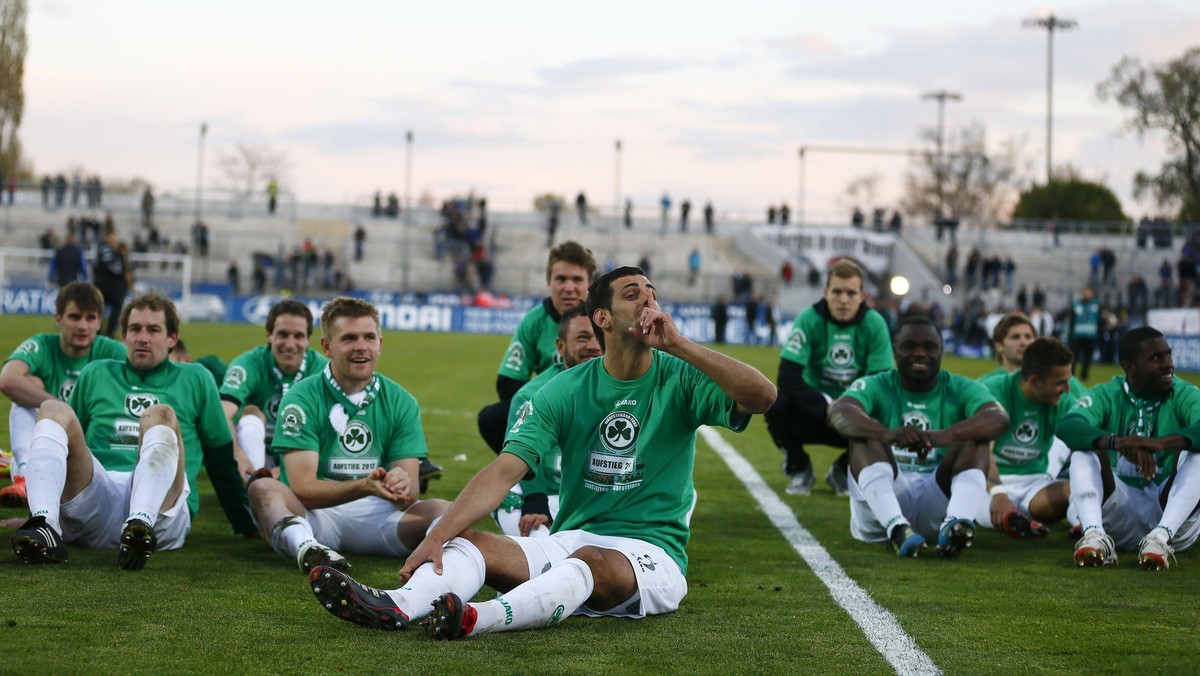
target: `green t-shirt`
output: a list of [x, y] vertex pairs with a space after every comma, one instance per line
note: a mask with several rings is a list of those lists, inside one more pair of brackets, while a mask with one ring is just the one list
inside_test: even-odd
[[[1082, 396], [1086, 392], [1087, 388], [1078, 378], [1073, 375], [1068, 380], [1069, 389], [1069, 393], [1076, 399]], [[1002, 366], [978, 378], [980, 382], [999, 376], [1004, 376], [1009, 374]]]
[[[523, 496], [538, 492], [548, 495], [559, 495], [561, 483], [561, 449], [555, 448], [552, 452], [541, 455], [540, 464], [532, 478], [520, 482]], [[555, 376], [564, 371], [564, 366], [559, 364], [550, 367], [520, 388], [514, 396], [511, 404], [508, 422], [508, 429], [512, 429], [520, 417], [521, 412], [536, 393]]]
[[635, 538], [662, 547], [686, 575], [687, 561], [685, 549], [690, 533], [687, 518], [694, 501], [695, 430], [702, 425], [720, 425], [736, 431], [744, 430], [750, 417], [734, 414], [734, 401], [708, 377], [686, 362], [656, 350], [646, 374], [632, 381], [617, 381], [604, 370], [604, 358], [596, 358], [559, 374], [538, 391], [508, 434], [504, 450], [522, 459], [534, 471], [541, 467], [542, 455], [552, 453], [557, 445], [562, 451], [562, 480], [559, 512], [552, 527], [553, 532], [580, 529], [599, 535]]
[[1071, 335], [1075, 338], [1097, 338], [1099, 330], [1100, 304], [1094, 299], [1090, 301], [1076, 301], [1072, 306], [1072, 326]]
[[[384, 376], [376, 374], [376, 381], [365, 390], [367, 398], [359, 404], [351, 403], [335, 385], [328, 366], [317, 376], [300, 380], [283, 398], [273, 444], [274, 451], [282, 456], [291, 451], [317, 451], [319, 455], [317, 478], [336, 481], [354, 480], [366, 476], [378, 466], [388, 467], [393, 462], [409, 458], [426, 458], [427, 452], [418, 403], [414, 397], [398, 384]], [[280, 480], [287, 482], [285, 464]]]
[[[1175, 377], [1173, 391], [1165, 397], [1142, 396], [1127, 389], [1125, 376], [1115, 376], [1111, 381], [1094, 386], [1071, 408], [1058, 425], [1057, 434], [1071, 448], [1077, 450], [1092, 449], [1096, 439], [1103, 435], [1160, 437], [1180, 433], [1190, 439], [1192, 449], [1200, 446], [1200, 389]], [[1150, 483], [1138, 476], [1137, 467], [1114, 451], [1109, 451], [1108, 456], [1115, 475], [1129, 486], [1141, 488]], [[1173, 471], [1178, 454], [1175, 450], [1156, 453], [1156, 463], [1159, 469], [1154, 484], [1161, 484]], [[1151, 408], [1148, 415], [1138, 413]]]
[[203, 448], [214, 448], [233, 443], [213, 378], [205, 368], [196, 364], [166, 361], [148, 372], [135, 369], [124, 360], [100, 360], [89, 364], [80, 374], [69, 403], [79, 418], [89, 449], [108, 471], [132, 471], [137, 464], [140, 417], [148, 407], [159, 403], [169, 405], [174, 411], [182, 438], [187, 479], [191, 490], [188, 500], [189, 511], [194, 514], [199, 511], [200, 497], [196, 479], [204, 460]]
[[123, 343], [105, 336], [97, 336], [88, 353], [82, 357], [72, 358], [62, 352], [59, 333], [42, 333], [34, 336], [21, 343], [5, 361], [19, 360], [27, 363], [31, 375], [35, 376], [42, 381], [46, 392], [52, 394], [61, 401], [67, 402], [83, 368], [93, 361], [104, 359], [125, 360], [126, 350]]
[[[867, 414], [890, 429], [908, 425], [923, 430], [942, 430], [969, 418], [981, 407], [996, 400], [987, 389], [978, 382], [944, 370], [940, 370], [935, 387], [927, 392], [909, 392], [901, 387], [899, 373], [894, 369], [863, 377], [853, 382], [844, 395], [861, 403]], [[924, 462], [919, 461], [916, 452], [893, 447], [892, 453], [900, 471], [926, 473], [934, 471], [946, 453], [944, 446], [933, 449], [926, 455]]]
[[868, 309], [860, 322], [841, 324], [824, 318], [815, 307], [809, 306], [797, 316], [780, 356], [804, 367], [803, 378], [809, 385], [833, 398], [839, 397], [850, 383], [868, 373], [876, 373], [892, 368], [894, 364], [889, 332], [885, 318], [873, 309]]
[[498, 370], [498, 375], [521, 381], [528, 381], [534, 373], [539, 373], [556, 364], [561, 364], [561, 357], [557, 351], [556, 341], [558, 334], [558, 316], [548, 298], [540, 304], [528, 311], [518, 326]]
[[980, 380], [1007, 411], [1010, 422], [1008, 429], [995, 440], [992, 449], [1000, 475], [1020, 475], [1043, 474], [1048, 472], [1049, 452], [1055, 438], [1055, 430], [1059, 419], [1073, 406], [1076, 399], [1069, 393], [1062, 395], [1058, 404], [1054, 406], [1030, 402], [1022, 393], [1020, 387], [1020, 372], [998, 374]]
[[209, 371], [218, 387], [223, 382], [229, 365], [215, 355], [207, 355], [193, 361]]
[[269, 446], [273, 438], [281, 401], [290, 388], [306, 377], [320, 373], [328, 362], [324, 356], [309, 347], [297, 373], [290, 376], [284, 375], [277, 367], [269, 346], [261, 345], [248, 351], [235, 358], [226, 373], [219, 391], [223, 398], [235, 400], [240, 406], [253, 405], [261, 409], [266, 417], [266, 441]]

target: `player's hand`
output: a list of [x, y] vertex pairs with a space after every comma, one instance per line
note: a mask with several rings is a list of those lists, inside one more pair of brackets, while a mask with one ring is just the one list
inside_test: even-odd
[[1007, 494], [999, 493], [991, 497], [989, 511], [992, 523], [995, 529], [1003, 531], [1005, 518], [1010, 513], [1016, 511], [1016, 507]]
[[239, 473], [242, 478], [244, 483], [248, 484], [255, 471], [255, 469], [247, 457], [243, 454], [235, 454]]
[[652, 347], [666, 352], [679, 341], [681, 337], [670, 315], [660, 310], [656, 301], [651, 300], [650, 305], [642, 309], [639, 318], [639, 324], [629, 330], [643, 342]]
[[393, 495], [398, 496], [398, 500], [393, 500], [397, 505], [405, 508], [414, 502], [414, 483], [410, 475], [402, 468], [397, 467], [388, 470], [383, 480], [383, 487]]
[[399, 572], [399, 578], [402, 585], [407, 583], [417, 569], [427, 563], [432, 563], [435, 574], [442, 575], [442, 565], [443, 545], [426, 537], [408, 557]]
[[523, 537], [529, 537], [532, 532], [540, 527], [544, 527], [549, 528], [552, 523], [551, 519], [546, 515], [538, 513], [523, 514], [518, 523], [520, 535]]
[[1115, 448], [1120, 455], [1137, 466], [1139, 476], [1149, 481], [1153, 480], [1157, 473], [1157, 466], [1154, 449], [1158, 448], [1161, 442], [1155, 439], [1138, 435], [1133, 435], [1125, 437], [1117, 438], [1115, 442]]
[[362, 483], [366, 494], [379, 497], [390, 502], [397, 503], [400, 497], [387, 488], [384, 483], [387, 476], [387, 470], [382, 467], [376, 467], [370, 474], [360, 480]]
[[891, 445], [915, 452], [923, 458], [928, 452], [931, 447], [927, 435], [922, 431], [914, 427], [906, 426], [890, 429], [882, 441], [886, 445]]

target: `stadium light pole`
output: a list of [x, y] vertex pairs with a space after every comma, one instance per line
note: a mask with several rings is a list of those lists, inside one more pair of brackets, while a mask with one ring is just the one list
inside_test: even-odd
[[945, 175], [944, 156], [944, 113], [946, 101], [962, 101], [961, 94], [943, 89], [927, 93], [922, 96], [922, 100], [937, 100], [938, 108], [937, 139], [937, 163], [935, 169], [936, 178], [939, 216], [943, 215], [944, 199], [944, 179]]
[[405, 175], [405, 214], [404, 221], [405, 225], [412, 225], [411, 214], [412, 210], [411, 191], [412, 157], [414, 135], [412, 129], [406, 131], [406, 152]]
[[207, 129], [207, 124], [203, 121], [200, 127], [199, 138], [197, 168], [195, 205], [195, 220], [197, 223], [201, 221], [202, 207], [203, 173], [203, 162]]
[[620, 215], [621, 195], [621, 161], [622, 141], [619, 138], [615, 140], [614, 152], [615, 156], [614, 193], [614, 228], [619, 233], [621, 221]]
[[1023, 26], [1027, 28], [1043, 29], [1047, 30], [1047, 108], [1046, 131], [1046, 174], [1047, 186], [1050, 182], [1052, 170], [1052, 157], [1053, 63], [1053, 38], [1055, 31], [1062, 31], [1073, 30], [1078, 27], [1078, 22], [1072, 19], [1064, 19], [1051, 14], [1047, 18], [1023, 20]]

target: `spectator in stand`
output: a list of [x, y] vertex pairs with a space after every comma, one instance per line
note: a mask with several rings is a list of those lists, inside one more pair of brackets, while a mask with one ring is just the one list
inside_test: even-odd
[[153, 227], [153, 219], [155, 203], [155, 199], [151, 187], [147, 186], [144, 190], [141, 201], [142, 226], [148, 229]]
[[193, 243], [198, 257], [204, 259], [208, 259], [209, 245], [209, 229], [207, 225], [201, 221], [198, 221], [194, 224], [192, 233]]
[[1149, 288], [1144, 279], [1141, 275], [1135, 274], [1130, 280], [1127, 286], [1127, 307], [1129, 316], [1145, 318], [1150, 308]]
[[626, 229], [632, 229], [633, 223], [632, 213], [633, 207], [632, 199], [627, 198], [625, 203], [623, 219]]
[[705, 225], [706, 234], [713, 235], [715, 231], [715, 220], [714, 222], [715, 213], [711, 201], [706, 203], [703, 214]]
[[576, 197], [575, 204], [580, 225], [585, 226], [587, 225], [587, 219], [588, 203], [585, 193], [581, 190]]
[[268, 204], [268, 212], [271, 216], [276, 212], [279, 189], [278, 183], [273, 176], [269, 181], [267, 186]]
[[1155, 306], [1160, 308], [1172, 306], [1172, 284], [1173, 268], [1168, 258], [1164, 258], [1162, 264], [1159, 269], [1160, 284], [1155, 294]]
[[781, 280], [786, 287], [790, 287], [794, 279], [795, 271], [790, 259], [785, 259], [780, 271]]
[[978, 248], [973, 247], [967, 258], [965, 269], [965, 277], [966, 289], [968, 293], [974, 290], [980, 269], [981, 261], [981, 255]]
[[643, 271], [644, 276], [649, 277], [649, 272], [651, 269], [651, 261], [649, 251], [643, 254], [638, 263], [638, 267]]
[[364, 251], [364, 247], [367, 235], [365, 228], [362, 223], [358, 223], [353, 235], [354, 245], [354, 255], [355, 261], [360, 261], [363, 259]]
[[394, 192], [390, 192], [387, 197], [387, 204], [385, 212], [388, 217], [394, 219], [398, 217], [399, 213], [399, 200], [397, 194]]
[[767, 224], [774, 224], [776, 217], [776, 210], [775, 205], [772, 204], [768, 206], [767, 213]]
[[688, 257], [688, 267], [689, 271], [688, 286], [694, 286], [699, 276], [701, 267], [701, 255], [698, 248], [693, 248]]
[[63, 207], [65, 203], [65, 199], [68, 185], [68, 181], [64, 175], [60, 173], [56, 178], [54, 187], [55, 191], [55, 201], [56, 207]]
[[383, 213], [382, 194], [380, 190], [376, 190], [373, 195], [372, 210], [372, 217], [377, 218], [381, 217]]
[[894, 210], [889, 223], [889, 228], [892, 233], [899, 234], [903, 225], [903, 221], [901, 213], [897, 210]]
[[1089, 256], [1089, 283], [1092, 285], [1098, 285], [1100, 281], [1101, 255], [1100, 250], [1096, 250]]
[[331, 248], [326, 247], [321, 255], [322, 275], [322, 288], [327, 289], [334, 289], [333, 271], [335, 266], [335, 254]]
[[[58, 246], [58, 238], [53, 227], [52, 227], [45, 230], [38, 240], [40, 248], [46, 250], [55, 250]], [[68, 233], [70, 233], [70, 229], [68, 226]]]
[[[1044, 308], [1047, 300], [1045, 291], [1040, 287], [1040, 283], [1035, 283], [1035, 284], [1032, 294], [1032, 306]], [[1039, 333], [1039, 335], [1048, 335], [1043, 333]]]
[[665, 190], [660, 200], [661, 212], [661, 233], [663, 234], [667, 233], [669, 215], [672, 202], [668, 194]]
[[1184, 307], [1193, 307], [1193, 299], [1196, 283], [1196, 267], [1192, 260], [1185, 255], [1180, 258], [1177, 265], [1178, 276], [1179, 296], [1179, 306]]
[[756, 331], [760, 305], [759, 298], [756, 294], [751, 294], [745, 304], [746, 344], [755, 346], [758, 342]]
[[88, 277], [86, 262], [84, 254], [76, 241], [76, 234], [72, 231], [68, 230], [64, 243], [56, 251], [50, 262], [50, 281], [60, 288], [76, 281], [86, 281]]
[[239, 294], [240, 288], [240, 274], [238, 264], [236, 258], [232, 258], [227, 269], [227, 281], [229, 285], [231, 294], [235, 295]]
[[781, 204], [779, 212], [780, 222], [781, 225], [785, 226], [789, 225], [790, 219], [790, 209], [786, 203]]
[[253, 260], [252, 278], [253, 290], [255, 294], [263, 294], [266, 288], [267, 276], [264, 259], [262, 256], [255, 256]]
[[41, 188], [42, 204], [44, 208], [49, 209], [50, 207], [50, 198], [53, 185], [53, 180], [49, 175], [45, 175], [41, 183]]
[[14, 202], [15, 197], [16, 179], [15, 175], [12, 172], [7, 175], [5, 187], [8, 195], [8, 204], [11, 206]]
[[728, 298], [721, 294], [711, 308], [711, 314], [714, 324], [714, 339], [717, 344], [724, 344], [726, 341], [726, 330], [728, 322]]
[[852, 213], [851, 223], [852, 227], [861, 229], [864, 225], [865, 219], [864, 215], [860, 208], [856, 206]]
[[118, 246], [119, 244], [115, 229], [105, 229], [103, 240], [97, 248], [94, 270], [94, 283], [104, 297], [105, 306], [109, 309], [107, 322], [103, 331], [104, 335], [112, 337], [120, 323], [121, 314], [129, 287], [130, 275], [127, 264], [127, 259], [121, 255]]
[[957, 268], [959, 252], [956, 242], [951, 244], [947, 251], [945, 259], [945, 265], [946, 283], [953, 287], [957, 281]]
[[883, 232], [885, 210], [881, 208], [874, 208], [872, 214], [872, 230], [875, 232]]
[[777, 317], [779, 313], [776, 302], [767, 302], [763, 307], [763, 320], [766, 325], [768, 334], [767, 337], [767, 344], [772, 347], [776, 346], [778, 328], [777, 321]]
[[1115, 266], [1116, 258], [1115, 254], [1111, 248], [1105, 247], [1100, 252], [1103, 277], [1103, 283], [1106, 285], [1113, 281], [1113, 273]]
[[1027, 288], [1025, 284], [1022, 284], [1019, 288], [1016, 297], [1016, 301], [1018, 310], [1023, 313], [1028, 314], [1029, 308], [1029, 298]]
[[1013, 294], [1013, 288], [1016, 265], [1011, 255], [1007, 255], [1004, 261], [1003, 266], [1005, 293], [1008, 294]]
[[680, 219], [680, 233], [686, 233], [688, 228], [688, 220], [692, 206], [689, 199], [684, 199], [680, 206], [681, 210]]
[[73, 175], [71, 183], [71, 206], [74, 207], [78, 206], [80, 191], [81, 193], [81, 179], [78, 173]]

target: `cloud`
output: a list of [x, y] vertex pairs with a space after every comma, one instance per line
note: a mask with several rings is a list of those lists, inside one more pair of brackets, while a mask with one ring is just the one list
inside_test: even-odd
[[809, 59], [814, 58], [843, 58], [845, 54], [843, 50], [823, 35], [814, 33], [802, 33], [786, 37], [767, 40], [767, 47], [787, 58]]
[[539, 69], [535, 72], [545, 86], [556, 90], [606, 87], [618, 84], [619, 80], [632, 76], [661, 74], [681, 70], [689, 66], [690, 61], [677, 59], [666, 59], [643, 57], [607, 57], [577, 60], [557, 67]]

